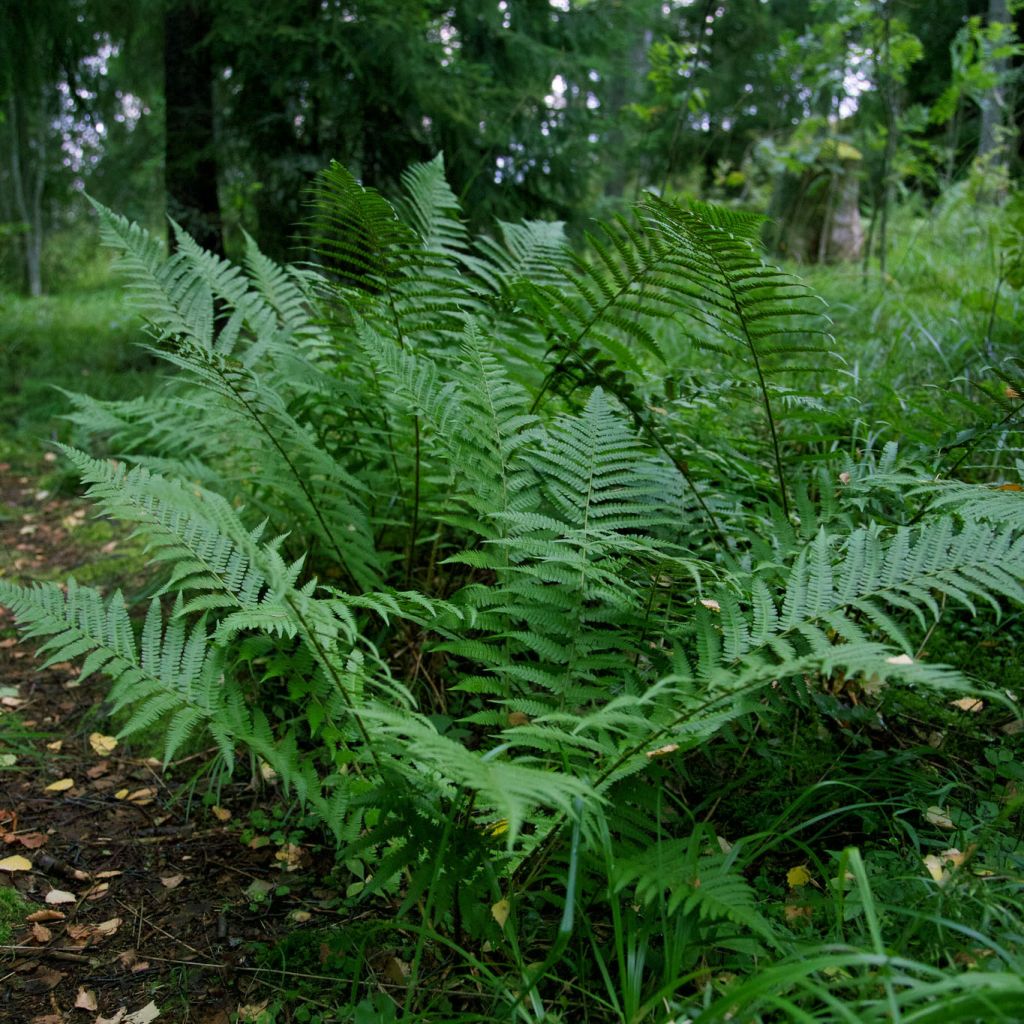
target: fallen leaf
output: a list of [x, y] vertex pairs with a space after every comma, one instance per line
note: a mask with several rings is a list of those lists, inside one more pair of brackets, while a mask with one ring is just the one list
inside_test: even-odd
[[248, 1022], [257, 1021], [263, 1013], [269, 1003], [269, 999], [255, 1004], [248, 1004], [239, 1006], [237, 1010], [238, 1020], [241, 1022]]
[[83, 898], [91, 900], [97, 900], [105, 896], [109, 889], [109, 884], [104, 881], [87, 889], [82, 895]]
[[889, 664], [900, 666], [909, 666], [914, 664], [914, 659], [906, 654], [900, 654], [886, 659]]
[[790, 922], [804, 918], [809, 919], [813, 917], [813, 909], [809, 906], [788, 905], [788, 904], [784, 906], [784, 915], [786, 920]]
[[923, 857], [923, 863], [933, 880], [941, 886], [945, 884], [949, 879], [949, 874], [945, 869], [942, 859], [938, 855], [930, 854]]
[[92, 766], [86, 770], [86, 774], [89, 779], [94, 780], [99, 778], [106, 774], [109, 769], [109, 761], [103, 760]]
[[45, 787], [44, 791], [49, 792], [62, 792], [70, 789], [74, 787], [75, 783], [72, 778], [63, 778]]
[[226, 822], [230, 820], [232, 816], [232, 812], [228, 809], [217, 806], [212, 806], [211, 810], [214, 816], [221, 822]]
[[63, 744], [63, 740], [59, 739], [47, 744], [46, 745], [46, 749], [52, 752], [60, 752]]
[[41, 922], [62, 920], [66, 917], [62, 912], [55, 910], [41, 909], [26, 916], [26, 921], [31, 922]]
[[78, 900], [75, 895], [69, 892], [56, 889], [52, 889], [45, 895], [45, 902], [50, 905], [57, 905], [70, 903], [74, 903]]
[[408, 977], [410, 973], [410, 968], [409, 964], [395, 956], [390, 956], [385, 962], [382, 972], [384, 976], [392, 985], [404, 987], [407, 983]]
[[305, 852], [302, 847], [296, 844], [288, 843], [277, 850], [274, 856], [276, 861], [280, 864], [285, 871], [290, 872], [298, 870], [302, 865], [304, 859], [308, 860], [308, 856]]
[[126, 798], [128, 802], [141, 806], [145, 806], [151, 803], [157, 792], [152, 788], [146, 787], [130, 793]]
[[14, 872], [31, 871], [33, 866], [31, 862], [26, 858], [20, 855], [15, 855], [10, 857], [0, 860], [0, 871]]
[[507, 724], [510, 728], [529, 724], [531, 720], [529, 716], [522, 712], [518, 711], [512, 711], [507, 716]]
[[107, 756], [115, 749], [118, 743], [116, 737], [104, 735], [98, 732], [92, 732], [89, 737], [89, 744], [92, 750], [99, 756]]
[[107, 879], [121, 876], [124, 872], [120, 870], [103, 870], [105, 871], [96, 872], [93, 877], [96, 879]]
[[62, 1024], [63, 1016], [59, 1014], [49, 1014], [32, 1018], [31, 1024]]
[[22, 990], [30, 994], [44, 994], [52, 990], [67, 976], [62, 972], [50, 969], [44, 966], [38, 966], [35, 971], [22, 982]]
[[105, 937], [109, 937], [116, 933], [123, 922], [123, 918], [116, 917], [99, 923], [95, 926], [95, 930], [98, 935]]
[[839, 481], [844, 485], [848, 485], [851, 481], [851, 473], [844, 471], [839, 474]]
[[942, 807], [936, 806], [930, 806], [925, 813], [925, 819], [930, 823], [940, 828], [952, 830], [956, 827], [948, 814]]
[[712, 599], [701, 599], [700, 603], [709, 610], [720, 614], [721, 608], [720, 603], [716, 600]]
[[42, 846], [49, 840], [45, 834], [37, 832], [30, 832], [11, 837], [27, 849], [36, 849]]
[[491, 906], [491, 915], [498, 924], [500, 928], [503, 928], [508, 918], [510, 911], [510, 904], [509, 900], [503, 898]]
[[32, 924], [31, 932], [32, 938], [41, 944], [46, 944], [52, 940], [52, 931], [40, 923], [37, 922]]
[[264, 781], [270, 783], [275, 782], [278, 777], [277, 771], [265, 761], [261, 760], [259, 762], [259, 768], [260, 774]]
[[5, 767], [14, 767], [17, 763], [17, 756], [14, 754], [7, 753], [3, 754], [0, 754], [0, 768]]
[[114, 795], [116, 800], [124, 800], [129, 794], [130, 790], [126, 788], [117, 791]]
[[163, 887], [170, 889], [174, 889], [183, 881], [185, 876], [182, 874], [175, 874], [177, 875], [163, 876], [159, 879]]
[[948, 702], [950, 706], [969, 713], [977, 713], [984, 709], [984, 703], [981, 699], [969, 697], [965, 697]]
[[806, 886], [811, 880], [812, 876], [806, 867], [802, 866], [796, 866], [788, 870], [786, 878], [790, 888], [796, 888]]
[[126, 1012], [127, 1012], [126, 1007], [120, 1007], [112, 1017], [108, 1018], [100, 1016], [95, 1019], [94, 1024], [123, 1024]]
[[664, 756], [678, 751], [679, 745], [675, 743], [671, 743], [645, 752], [645, 756], [649, 759], [653, 759]]
[[90, 1011], [96, 1011], [98, 1008], [95, 992], [79, 987], [74, 1006], [74, 1008]]
[[312, 919], [312, 915], [309, 911], [299, 910], [295, 910], [289, 914], [289, 919], [294, 923], [305, 923]]

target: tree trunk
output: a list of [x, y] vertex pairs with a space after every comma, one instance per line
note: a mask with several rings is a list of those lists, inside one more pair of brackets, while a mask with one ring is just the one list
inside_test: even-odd
[[[9, 161], [13, 207], [22, 227], [20, 246], [22, 253], [25, 288], [30, 296], [37, 297], [42, 294], [41, 260], [43, 237], [42, 199], [45, 181], [45, 137], [47, 129], [45, 99], [39, 96], [39, 112], [34, 124], [26, 108], [24, 97], [15, 92], [8, 99], [8, 129], [10, 141]], [[38, 134], [33, 138], [33, 129], [38, 129]]]
[[211, 9], [205, 0], [172, 0], [165, 11], [164, 24], [165, 35], [164, 54], [166, 118], [165, 153], [165, 183], [168, 215], [177, 222], [203, 247], [223, 255], [223, 228], [218, 196], [213, 93], [214, 69], [207, 39], [212, 25]]
[[[991, 159], [998, 163], [1005, 163], [1005, 152], [999, 130], [1004, 126], [1005, 99], [1003, 92], [1003, 79], [1008, 67], [1008, 59], [1002, 58], [992, 61], [992, 69], [998, 76], [997, 82], [981, 99], [981, 127], [977, 154], [980, 158], [992, 153], [1003, 151]], [[989, 0], [987, 21], [989, 25], [1000, 23], [1010, 23], [1007, 0]]]

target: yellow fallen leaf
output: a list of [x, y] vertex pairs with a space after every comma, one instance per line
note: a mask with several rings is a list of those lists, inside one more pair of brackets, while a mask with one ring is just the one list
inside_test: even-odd
[[60, 752], [63, 744], [63, 740], [59, 739], [47, 744], [46, 745], [46, 749], [55, 752]]
[[952, 830], [956, 827], [948, 814], [942, 807], [936, 806], [930, 806], [925, 813], [925, 819], [930, 823], [940, 828]]
[[983, 710], [985, 702], [980, 699], [969, 697], [965, 697], [948, 702], [950, 706], [969, 713], [977, 713]]
[[45, 787], [45, 792], [62, 792], [70, 789], [74, 787], [75, 783], [72, 778], [63, 778]]
[[510, 905], [509, 900], [504, 898], [492, 905], [491, 910], [492, 917], [499, 925], [502, 929], [508, 918], [510, 911]]
[[118, 743], [116, 737], [104, 735], [98, 732], [92, 732], [89, 737], [89, 744], [94, 753], [100, 756], [107, 756], [115, 749]]
[[811, 880], [811, 875], [807, 868], [801, 865], [791, 868], [787, 873], [787, 884], [792, 888], [796, 888], [806, 886]]
[[221, 822], [226, 822], [230, 820], [232, 816], [232, 812], [228, 809], [218, 806], [213, 806], [211, 810], [214, 816]]
[[127, 787], [119, 790], [115, 794], [115, 800], [124, 800], [128, 795], [130, 791]]
[[0, 871], [14, 872], [31, 871], [33, 867], [32, 862], [23, 856], [16, 855], [0, 860]]
[[945, 861], [941, 855], [930, 854], [923, 857], [923, 863], [929, 874], [932, 878], [939, 886], [943, 886], [949, 882], [951, 876], [949, 872], [946, 868]]

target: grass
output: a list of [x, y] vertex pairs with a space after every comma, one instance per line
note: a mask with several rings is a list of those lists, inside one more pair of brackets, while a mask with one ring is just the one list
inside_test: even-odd
[[6, 945], [11, 943], [15, 932], [24, 922], [25, 917], [32, 910], [16, 890], [5, 886], [0, 886], [0, 945]]
[[0, 291], [0, 429], [0, 460], [10, 460], [29, 451], [37, 457], [44, 441], [71, 436], [69, 426], [58, 418], [67, 410], [67, 401], [58, 389], [86, 391], [95, 396], [110, 397], [141, 394], [150, 386], [154, 364], [138, 343], [144, 339], [139, 321], [128, 308], [122, 291], [112, 281], [101, 287], [67, 291], [33, 300]]

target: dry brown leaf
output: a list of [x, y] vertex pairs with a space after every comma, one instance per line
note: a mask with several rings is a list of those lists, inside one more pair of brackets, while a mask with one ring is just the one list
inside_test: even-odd
[[96, 879], [107, 879], [121, 876], [124, 872], [120, 870], [106, 870], [95, 873], [93, 877]]
[[22, 990], [30, 994], [37, 994], [41, 995], [52, 990], [67, 976], [62, 972], [50, 969], [44, 966], [40, 966], [22, 982]]
[[222, 822], [226, 822], [230, 820], [232, 816], [232, 812], [225, 808], [218, 806], [211, 807], [211, 811], [216, 818]]
[[36, 849], [42, 846], [49, 840], [45, 834], [37, 832], [31, 832], [12, 837], [14, 841], [18, 842], [27, 849]]
[[156, 795], [156, 791], [153, 788], [145, 787], [129, 794], [126, 798], [128, 802], [141, 806], [145, 806], [151, 803]]
[[62, 920], [66, 917], [62, 912], [50, 909], [41, 909], [26, 916], [26, 921], [31, 922], [48, 922]]
[[117, 747], [118, 741], [115, 736], [109, 736], [96, 732], [92, 732], [89, 737], [89, 744], [94, 753], [102, 757], [109, 755]]
[[64, 778], [48, 785], [44, 789], [45, 792], [62, 792], [70, 789], [74, 787], [75, 783], [72, 778]]
[[33, 867], [32, 862], [25, 857], [20, 855], [16, 855], [0, 860], [0, 871], [13, 872], [31, 871]]
[[94, 991], [79, 987], [73, 1008], [91, 1011], [96, 1011], [98, 1007], [96, 996]]
[[32, 924], [31, 933], [32, 939], [41, 944], [45, 944], [51, 941], [53, 936], [51, 930], [40, 923], [37, 922]]
[[105, 896], [109, 889], [109, 884], [105, 882], [100, 883], [91, 887], [82, 894], [83, 898], [91, 900], [97, 900]]
[[182, 874], [175, 874], [177, 875], [163, 876], [160, 879], [162, 886], [169, 889], [174, 889], [183, 881], [185, 876]]
[[109, 761], [103, 760], [92, 766], [86, 770], [86, 776], [92, 780], [98, 779], [106, 774], [109, 769]]
[[63, 1018], [62, 1014], [48, 1014], [32, 1018], [31, 1024], [62, 1024]]

